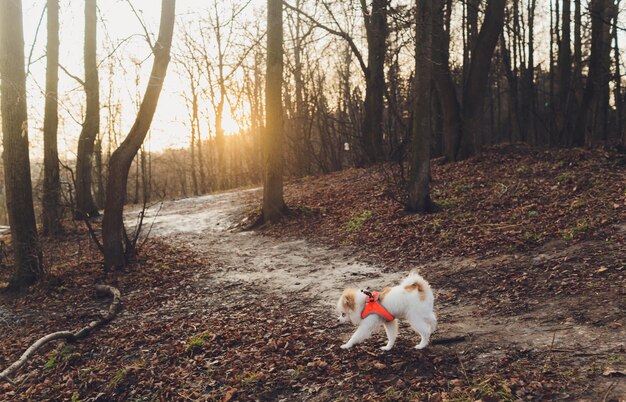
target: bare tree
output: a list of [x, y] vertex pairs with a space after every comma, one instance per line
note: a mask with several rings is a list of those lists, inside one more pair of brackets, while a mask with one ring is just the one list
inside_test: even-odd
[[444, 28], [443, 13], [443, 1], [439, 0], [435, 15], [437, 19], [433, 25], [433, 36], [436, 41], [434, 45], [435, 72], [434, 76], [436, 85], [442, 104], [442, 109], [444, 116], [444, 145], [446, 158], [452, 161], [466, 158], [476, 153], [481, 145], [476, 140], [481, 128], [484, 98], [487, 89], [488, 79], [492, 56], [503, 26], [505, 0], [488, 0], [484, 20], [473, 49], [467, 78], [463, 85], [462, 105], [458, 101], [448, 62], [449, 34]]
[[589, 64], [589, 71], [580, 109], [575, 126], [573, 141], [574, 145], [589, 145], [606, 139], [606, 126], [608, 109], [610, 73], [610, 26], [617, 12], [614, 0], [592, 0], [589, 4], [592, 22], [591, 52]]
[[415, 42], [416, 46], [415, 57], [415, 63], [414, 85], [416, 93], [416, 100], [413, 114], [412, 141], [410, 161], [410, 173], [407, 210], [414, 212], [425, 212], [431, 209], [431, 202], [429, 189], [430, 175], [431, 123], [431, 96], [430, 92], [432, 72], [432, 59], [431, 55], [432, 43], [432, 0], [417, 0], [416, 33]]
[[24, 43], [22, 19], [22, 0], [1, 0], [0, 5], [0, 99], [2, 120], [4, 173], [7, 208], [15, 257], [15, 274], [11, 281], [10, 287], [18, 289], [31, 285], [43, 275], [33, 204], [29, 154], [25, 67], [24, 62]]
[[384, 70], [387, 47], [386, 43], [387, 37], [387, 20], [389, 0], [373, 0], [369, 8], [365, 0], [360, 0], [360, 6], [366, 32], [367, 46], [367, 63], [353, 38], [344, 30], [340, 27], [328, 3], [322, 3], [338, 28], [335, 29], [318, 21], [312, 16], [307, 14], [302, 10], [286, 2], [286, 7], [305, 16], [313, 25], [345, 40], [358, 61], [365, 79], [366, 89], [364, 104], [363, 120], [361, 126], [361, 135], [360, 139], [363, 152], [361, 164], [370, 164], [385, 159], [385, 152], [383, 148], [383, 129], [384, 97], [386, 88]]
[[264, 169], [263, 216], [264, 222], [276, 222], [282, 217], [286, 208], [283, 198], [283, 157], [282, 153], [283, 131], [282, 103], [283, 67], [283, 7], [282, 0], [267, 0], [267, 63], [265, 95], [266, 99], [266, 125], [264, 133], [263, 146]]
[[92, 192], [92, 170], [94, 151], [94, 145], [99, 129], [99, 91], [98, 68], [96, 57], [97, 35], [97, 11], [96, 0], [85, 0], [85, 26], [84, 59], [85, 75], [84, 86], [86, 94], [86, 107], [84, 123], [79, 137], [76, 168], [76, 206], [75, 217], [80, 219], [99, 215], [98, 208], [94, 200]]
[[124, 140], [111, 156], [109, 163], [109, 174], [107, 182], [105, 206], [105, 211], [102, 230], [105, 259], [105, 270], [115, 269], [125, 265], [127, 253], [132, 253], [135, 251], [128, 249], [131, 245], [126, 241], [126, 253], [124, 247], [125, 234], [123, 222], [123, 209], [126, 193], [129, 169], [148, 132], [155, 112], [169, 63], [175, 16], [175, 0], [162, 0], [161, 18], [158, 37], [152, 48], [154, 56], [154, 61], [148, 84], [135, 121], [129, 133]]
[[60, 193], [61, 195], [58, 151], [57, 144], [58, 118], [58, 70], [59, 48], [59, 0], [47, 0], [47, 23], [48, 27], [47, 44], [46, 89], [44, 124], [44, 176], [42, 208], [43, 235], [58, 235], [62, 229], [61, 222]]
[[572, 131], [571, 117], [570, 114], [572, 101], [571, 96], [572, 63], [571, 42], [571, 0], [564, 0], [562, 10], [561, 25], [562, 29], [558, 46], [558, 57], [557, 66], [559, 85], [558, 83], [559, 94], [558, 92], [559, 99], [558, 106], [560, 110], [557, 123], [559, 134], [559, 141], [562, 145], [566, 143], [565, 136]]

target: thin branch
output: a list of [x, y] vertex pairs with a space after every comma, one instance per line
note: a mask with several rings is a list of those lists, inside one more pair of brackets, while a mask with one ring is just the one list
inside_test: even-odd
[[150, 49], [154, 52], [154, 47], [151, 40], [149, 32], [144, 22], [139, 15], [130, 0], [126, 0], [127, 4], [128, 3], [137, 19], [142, 27], [144, 31], [146, 39], [149, 45]]
[[65, 74], [77, 81], [80, 85], [84, 87], [85, 86], [85, 82], [82, 79], [75, 75], [69, 72], [64, 66], [59, 63], [58, 65]]
[[350, 48], [357, 59], [364, 75], [367, 76], [369, 71], [367, 66], [362, 55], [351, 36], [341, 29], [337, 30], [331, 28], [321, 23], [311, 16], [305, 12], [296, 7], [291, 5], [285, 1], [283, 1], [283, 5], [287, 8], [298, 13], [303, 16], [307, 18], [313, 25], [326, 31], [329, 33], [342, 38], [348, 42]]
[[[47, 7], [47, 3], [46, 3], [43, 8], [40, 17], [35, 33], [35, 34], [32, 45], [30, 49], [28, 60], [26, 75], [28, 76], [30, 73], [30, 68], [33, 54], [39, 33], [40, 28], [42, 24], [43, 18], [45, 14]], [[39, 60], [40, 58], [36, 59]]]
[[98, 248], [102, 255], [106, 254], [102, 245], [98, 239], [96, 234], [88, 219], [83, 219], [83, 220], [87, 227], [91, 237], [94, 242]]

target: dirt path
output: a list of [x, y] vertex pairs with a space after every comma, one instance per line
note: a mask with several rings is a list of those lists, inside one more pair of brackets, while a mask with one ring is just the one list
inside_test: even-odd
[[[298, 311], [318, 314], [321, 327], [331, 331], [336, 327], [333, 306], [342, 289], [347, 286], [379, 288], [397, 283], [406, 273], [389, 273], [383, 268], [359, 262], [347, 249], [324, 247], [303, 239], [275, 239], [256, 232], [243, 232], [234, 228], [246, 210], [261, 196], [255, 189], [166, 202], [157, 214], [158, 207], [154, 207], [147, 213], [147, 225], [153, 222], [152, 235], [189, 248], [211, 263], [211, 267], [195, 274], [195, 286], [208, 292], [217, 289], [225, 289], [236, 294], [241, 289], [257, 289], [269, 297], [276, 295], [288, 300], [291, 307]], [[623, 326], [610, 328], [579, 323], [573, 316], [577, 300], [557, 298], [529, 302], [528, 312], [512, 316], [482, 307], [480, 299], [469, 298], [446, 286], [442, 272], [459, 274], [497, 264], [510, 256], [500, 256], [486, 260], [456, 259], [435, 261], [420, 269], [436, 290], [436, 307], [440, 322], [437, 337], [468, 336], [465, 342], [435, 348], [452, 348], [474, 370], [489, 368], [503, 359], [517, 359], [531, 369], [564, 370], [574, 368], [588, 379], [587, 389], [575, 388], [577, 394], [592, 397], [626, 395], [626, 384], [622, 377], [603, 376], [602, 372], [608, 368], [624, 370], [624, 341], [626, 334]], [[349, 335], [351, 328], [338, 327], [337, 352], [341, 341]], [[549, 254], [523, 256], [530, 261], [534, 258], [550, 258]], [[405, 327], [400, 337], [412, 336]], [[371, 341], [360, 347], [375, 349]], [[192, 305], [203, 306], [202, 300], [193, 300]], [[597, 314], [601, 316], [603, 312], [600, 304]]]

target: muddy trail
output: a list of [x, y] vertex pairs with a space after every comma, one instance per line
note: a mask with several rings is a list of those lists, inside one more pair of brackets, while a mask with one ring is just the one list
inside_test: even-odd
[[[183, 309], [187, 315], [205, 316], [212, 309], [236, 309], [244, 321], [261, 317], [260, 324], [269, 327], [279, 326], [290, 335], [300, 333], [303, 349], [294, 353], [278, 378], [261, 370], [244, 370], [248, 375], [236, 386], [218, 389], [211, 396], [270, 399], [291, 398], [324, 400], [362, 395], [404, 399], [479, 398], [496, 400], [524, 398], [614, 400], [626, 395], [624, 373], [624, 331], [620, 301], [587, 300], [555, 294], [524, 300], [523, 295], [513, 299], [503, 289], [500, 302], [495, 306], [482, 298], [480, 286], [491, 287], [489, 275], [504, 275], [497, 269], [512, 260], [518, 265], [534, 265], [575, 252], [586, 245], [548, 246], [534, 252], [478, 258], [452, 258], [435, 260], [418, 268], [434, 287], [439, 327], [432, 344], [423, 354], [411, 348], [418, 338], [403, 324], [395, 350], [385, 354], [377, 349], [385, 341], [383, 332], [347, 353], [338, 347], [351, 333], [353, 327], [337, 325], [333, 305], [344, 287], [349, 286], [378, 289], [397, 284], [406, 273], [361, 261], [354, 249], [319, 244], [309, 239], [271, 237], [260, 231], [242, 231], [239, 224], [260, 196], [259, 190], [245, 190], [167, 202], [149, 209], [145, 219], [152, 227], [152, 235], [176, 246], [184, 247], [207, 263], [194, 274], [185, 292], [153, 314], [174, 314], [172, 309]], [[348, 367], [338, 368], [336, 379], [328, 367], [334, 359], [340, 363], [354, 359], [354, 373]], [[437, 345], [437, 339], [463, 337], [462, 341]], [[302, 372], [320, 370], [325, 369], [308, 379]], [[256, 352], [257, 343], [242, 346]], [[228, 357], [219, 364], [224, 371]]]

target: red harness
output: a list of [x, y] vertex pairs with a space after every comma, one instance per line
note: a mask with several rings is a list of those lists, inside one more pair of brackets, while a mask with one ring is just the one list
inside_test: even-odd
[[362, 320], [371, 314], [376, 314], [382, 317], [387, 321], [392, 321], [396, 318], [386, 310], [379, 301], [379, 292], [374, 291], [370, 293], [373, 295], [368, 297], [367, 301], [361, 314]]

